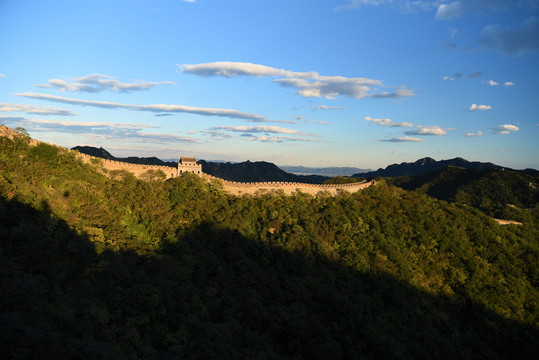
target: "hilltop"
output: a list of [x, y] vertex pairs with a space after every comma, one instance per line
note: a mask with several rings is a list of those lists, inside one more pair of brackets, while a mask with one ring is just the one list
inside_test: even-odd
[[90, 146], [76, 146], [71, 149], [88, 155], [109, 160], [119, 161], [134, 164], [154, 165], [161, 166], [171, 166], [175, 167], [177, 164], [177, 162], [166, 162], [159, 159], [155, 157], [130, 157], [122, 158], [116, 157], [111, 154], [106, 150], [102, 148], [98, 148]]

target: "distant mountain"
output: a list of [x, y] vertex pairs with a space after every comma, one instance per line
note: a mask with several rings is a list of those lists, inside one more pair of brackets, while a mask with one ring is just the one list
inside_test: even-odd
[[493, 169], [501, 170], [505, 168], [491, 163], [471, 162], [459, 157], [453, 159], [437, 161], [429, 157], [426, 157], [411, 163], [404, 162], [400, 164], [393, 164], [388, 166], [384, 169], [377, 169], [379, 170], [369, 172], [354, 174], [353, 177], [368, 177], [366, 178], [383, 177], [412, 176], [421, 175], [444, 168], [448, 166], [460, 167], [460, 168], [480, 170]]
[[316, 175], [304, 176], [287, 173], [272, 163], [266, 162], [253, 162], [249, 161], [238, 163], [226, 163], [206, 162], [204, 159], [197, 162], [202, 165], [203, 172], [226, 180], [243, 182], [268, 181], [300, 182], [318, 184], [328, 179], [328, 177], [320, 176]]
[[153, 165], [166, 166], [177, 166], [177, 162], [169, 161], [163, 161], [155, 157], [133, 157], [121, 158], [115, 157], [106, 150], [102, 148], [98, 148], [90, 146], [77, 146], [72, 148], [72, 150], [76, 150], [80, 152], [88, 155], [110, 160], [120, 161], [135, 164]]
[[318, 175], [331, 177], [344, 176], [350, 176], [357, 173], [361, 173], [373, 171], [369, 169], [364, 169], [353, 167], [315, 167], [293, 166], [279, 166], [279, 168], [289, 173], [300, 175]]

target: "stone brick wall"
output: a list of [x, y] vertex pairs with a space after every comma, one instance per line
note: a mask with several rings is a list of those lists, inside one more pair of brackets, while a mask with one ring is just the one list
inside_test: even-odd
[[[282, 190], [285, 194], [289, 195], [297, 190], [313, 195], [324, 191], [328, 192], [332, 195], [336, 195], [340, 191], [355, 192], [377, 183], [375, 181], [346, 184], [312, 184], [293, 182], [237, 182], [225, 180], [201, 172], [199, 173], [194, 173], [208, 180], [217, 180], [222, 182], [225, 191], [233, 195], [254, 195], [261, 192], [279, 191]], [[108, 170], [126, 170], [132, 172], [135, 176], [139, 177], [149, 170], [160, 170], [164, 172], [167, 179], [179, 176], [178, 169], [174, 167], [150, 165], [145, 165], [133, 164], [111, 160], [102, 159], [79, 153], [79, 155], [84, 161], [89, 162], [94, 158], [100, 160], [104, 168]]]

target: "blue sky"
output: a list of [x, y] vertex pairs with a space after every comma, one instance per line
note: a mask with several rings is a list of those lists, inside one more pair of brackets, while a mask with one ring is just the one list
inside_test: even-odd
[[515, 169], [539, 168], [539, 0], [467, 0], [457, 1], [341, 0], [311, 1], [287, 0], [228, 1], [224, 0], [87, 0], [0, 0], [0, 122], [10, 127], [23, 126], [34, 138], [68, 147], [89, 145], [106, 148], [115, 156], [156, 156], [165, 160], [183, 155], [212, 160], [245, 161], [270, 161], [279, 165], [380, 167], [429, 156], [439, 160], [460, 156], [471, 161], [488, 161]]

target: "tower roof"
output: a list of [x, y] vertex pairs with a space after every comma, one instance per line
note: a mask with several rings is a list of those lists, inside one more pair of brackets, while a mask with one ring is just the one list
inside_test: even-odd
[[195, 162], [196, 164], [196, 158], [194, 157], [187, 157], [183, 156], [181, 157], [180, 158], [180, 163], [187, 162]]

